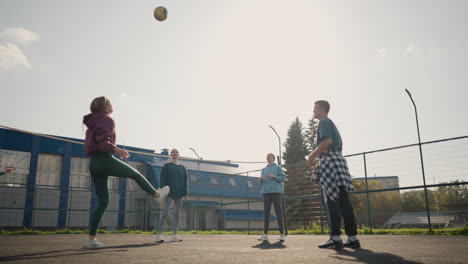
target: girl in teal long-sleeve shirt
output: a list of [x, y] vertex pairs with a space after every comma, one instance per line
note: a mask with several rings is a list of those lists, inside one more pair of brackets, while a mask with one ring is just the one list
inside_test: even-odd
[[172, 242], [181, 242], [182, 240], [177, 234], [178, 225], [180, 212], [183, 204], [183, 200], [186, 200], [188, 193], [188, 180], [186, 168], [178, 162], [179, 157], [179, 153], [177, 149], [171, 149], [170, 155], [172, 162], [167, 163], [162, 167], [160, 179], [160, 187], [168, 186], [170, 187], [170, 191], [167, 197], [164, 201], [164, 208], [160, 218], [160, 220], [156, 242], [164, 242], [162, 235], [165, 219], [167, 218], [170, 206], [174, 201], [174, 217]]

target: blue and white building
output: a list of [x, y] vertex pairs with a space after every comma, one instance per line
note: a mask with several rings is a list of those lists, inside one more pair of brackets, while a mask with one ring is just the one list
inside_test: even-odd
[[[12, 129], [0, 128], [0, 167], [17, 167], [14, 172], [0, 176], [0, 228], [30, 227], [39, 228], [87, 228], [93, 209], [97, 206], [98, 202], [88, 169], [89, 159], [84, 153], [83, 140], [56, 136], [43, 135]], [[180, 230], [203, 230], [222, 229], [226, 230], [259, 229], [263, 227], [263, 205], [260, 192], [261, 188], [258, 178], [259, 173], [247, 175], [240, 172], [239, 166], [230, 162], [207, 161], [180, 157], [180, 162], [187, 167], [189, 175], [189, 198], [184, 205], [181, 215]], [[153, 203], [133, 180], [110, 177], [109, 183], [110, 191], [110, 203], [101, 223], [101, 228], [125, 228], [151, 230], [158, 224], [160, 206]], [[159, 176], [162, 165], [170, 160], [166, 149], [156, 154], [154, 150], [125, 146], [131, 155], [128, 163], [145, 175], [155, 187], [159, 188]], [[271, 226], [276, 228], [276, 220]]]

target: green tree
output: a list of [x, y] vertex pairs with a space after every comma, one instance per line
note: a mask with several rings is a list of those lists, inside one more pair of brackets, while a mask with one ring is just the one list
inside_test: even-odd
[[401, 193], [401, 200], [402, 208], [401, 208], [403, 212], [421, 212], [425, 211], [426, 207], [425, 202], [424, 191], [422, 190], [412, 190], [414, 191], [409, 191]]
[[301, 161], [304, 161], [306, 156], [309, 154], [308, 146], [306, 140], [302, 131], [303, 127], [297, 116], [291, 125], [288, 131], [288, 137], [285, 143], [284, 142], [285, 150], [283, 153], [283, 159], [285, 160], [285, 164], [289, 165], [290, 164], [294, 164]]
[[[465, 211], [468, 205], [468, 185], [458, 185], [444, 186], [439, 187], [435, 190], [428, 190], [428, 199], [431, 212], [432, 211], [443, 211], [456, 210]], [[413, 191], [408, 191], [401, 194], [402, 211], [407, 212], [421, 212], [426, 210], [425, 198], [423, 190], [415, 190]], [[459, 183], [459, 181], [454, 181], [451, 183]]]
[[[388, 191], [384, 192], [374, 192], [369, 194], [370, 204], [370, 210], [372, 225], [375, 227], [381, 226], [396, 212], [400, 211], [400, 195], [398, 191]], [[367, 216], [368, 215], [367, 194], [354, 194], [349, 198], [351, 198], [356, 217], [357, 223], [362, 223], [369, 224]], [[352, 181], [356, 191], [366, 191], [365, 180], [354, 180]], [[383, 189], [382, 184], [377, 181], [370, 180], [368, 183], [369, 190]]]
[[468, 206], [468, 185], [464, 185], [458, 184], [460, 182], [457, 180], [450, 183], [456, 183], [458, 185], [445, 186], [438, 187], [438, 189], [434, 192], [435, 198], [435, 206], [431, 205], [431, 209], [442, 210], [457, 210], [464, 211]]
[[317, 137], [319, 120], [312, 117], [308, 122], [308, 127], [306, 130], [305, 135], [306, 141], [310, 151], [311, 152], [315, 149], [317, 148]]

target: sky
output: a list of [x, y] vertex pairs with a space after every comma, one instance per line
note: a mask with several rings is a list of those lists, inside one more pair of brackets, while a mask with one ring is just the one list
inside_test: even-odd
[[[93, 98], [104, 95], [113, 102], [118, 144], [159, 150], [163, 148], [178, 148], [182, 156], [197, 158], [188, 148], [193, 147], [203, 159], [241, 161], [264, 161], [268, 152], [278, 153], [278, 139], [268, 125], [274, 126], [284, 143], [290, 125], [297, 116], [305, 125], [312, 116], [314, 101], [324, 99], [331, 103], [330, 117], [337, 125], [343, 138], [345, 155], [417, 142], [414, 108], [404, 89], [410, 90], [417, 105], [422, 141], [468, 135], [467, 105], [468, 22], [466, 1], [282, 1], [271, 0], [129, 1], [116, 0], [94, 1], [41, 1], [1, 0], [0, 5], [0, 80], [1, 86], [0, 125], [41, 133], [84, 139], [82, 117], [89, 112], [89, 104]], [[153, 10], [158, 6], [165, 6], [169, 13], [166, 22], [157, 22], [153, 16]], [[248, 165], [240, 163], [247, 168], [261, 168], [263, 164]]]

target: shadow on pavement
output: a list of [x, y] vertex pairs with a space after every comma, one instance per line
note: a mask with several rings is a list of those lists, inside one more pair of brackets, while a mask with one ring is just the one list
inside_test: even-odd
[[143, 244], [137, 244], [125, 245], [111, 246], [94, 249], [75, 249], [59, 250], [43, 252], [28, 254], [0, 257], [0, 262], [7, 261], [26, 260], [41, 259], [61, 257], [68, 256], [80, 255], [84, 255], [108, 252], [123, 252], [128, 251], [125, 249], [133, 248], [137, 248], [155, 246], [160, 245], [155, 243], [145, 243]]
[[271, 245], [269, 241], [261, 241], [263, 242], [254, 246], [252, 246], [253, 248], [266, 249], [279, 249], [286, 248], [286, 245], [282, 244], [284, 243], [283, 241], [279, 241], [272, 244]]
[[388, 253], [374, 252], [370, 250], [360, 248], [362, 249], [350, 250], [343, 249], [339, 250], [336, 250], [337, 255], [333, 255], [332, 257], [343, 261], [347, 261], [369, 263], [377, 263], [381, 264], [390, 263], [417, 264], [421, 264], [420, 262], [410, 261], [412, 260], [407, 260], [400, 256], [393, 254]]
[[134, 248], [149, 247], [153, 246], [157, 246], [162, 244], [164, 243], [145, 243], [141, 244], [134, 244], [124, 245], [108, 246], [104, 246], [101, 248], [95, 249], [97, 250], [114, 249], [119, 249]]

